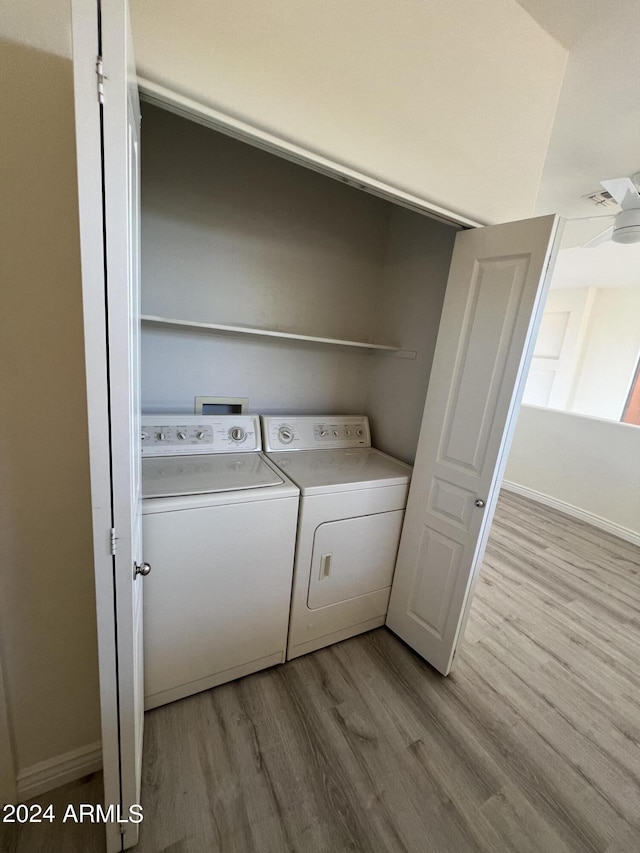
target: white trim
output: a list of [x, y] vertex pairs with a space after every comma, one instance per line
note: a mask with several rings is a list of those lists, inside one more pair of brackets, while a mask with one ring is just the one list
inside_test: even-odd
[[[95, 581], [102, 742], [101, 749], [106, 805], [120, 801], [120, 749], [117, 683], [114, 587], [110, 534], [112, 528], [109, 430], [107, 354], [102, 199], [101, 123], [97, 86], [96, 61], [98, 50], [98, 8], [94, 0], [72, 0], [72, 25], [74, 86], [83, 312], [93, 538], [93, 566]], [[108, 852], [119, 851], [122, 847], [119, 827], [109, 822], [105, 827]]]
[[30, 766], [19, 772], [17, 779], [17, 792], [19, 801], [24, 801], [74, 780], [98, 771], [102, 765], [102, 745], [99, 741], [36, 764]]
[[467, 227], [477, 227], [486, 224], [442, 207], [414, 194], [410, 190], [389, 184], [382, 180], [303, 147], [176, 92], [146, 78], [137, 77], [141, 100], [256, 147], [380, 197], [428, 216], [441, 222]]
[[591, 525], [635, 545], [640, 546], [640, 533], [624, 527], [595, 514], [566, 502], [525, 486], [509, 481], [504, 480], [501, 486], [507, 490], [550, 507]]

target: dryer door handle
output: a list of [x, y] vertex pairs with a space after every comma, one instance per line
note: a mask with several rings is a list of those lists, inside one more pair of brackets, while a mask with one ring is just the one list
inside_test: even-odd
[[320, 561], [319, 580], [320, 581], [327, 579], [330, 576], [332, 553], [321, 555]]

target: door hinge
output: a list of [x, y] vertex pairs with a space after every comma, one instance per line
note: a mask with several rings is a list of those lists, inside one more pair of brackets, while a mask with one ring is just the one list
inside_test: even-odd
[[116, 555], [116, 542], [117, 540], [115, 528], [110, 528], [110, 541], [111, 555], [114, 556]]
[[103, 65], [102, 56], [98, 55], [96, 62], [97, 86], [98, 99], [100, 104], [104, 104], [104, 82]]

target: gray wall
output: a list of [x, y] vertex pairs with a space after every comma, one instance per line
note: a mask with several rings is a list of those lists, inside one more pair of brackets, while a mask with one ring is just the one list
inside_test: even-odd
[[[321, 336], [368, 340], [375, 327], [382, 284], [385, 243], [390, 211], [384, 202], [143, 103], [142, 246], [143, 313], [177, 318], [269, 328]], [[143, 406], [145, 410], [190, 410], [197, 394], [247, 396], [253, 410], [266, 412], [362, 410], [366, 396], [367, 355], [359, 351], [160, 331], [143, 332]]]
[[446, 286], [456, 230], [446, 225], [432, 221], [402, 208], [394, 208], [391, 218], [385, 268], [385, 286], [381, 303], [380, 325], [382, 332], [392, 340], [401, 340], [403, 347], [417, 351], [415, 361], [378, 356], [373, 358], [366, 405], [377, 447], [410, 463], [414, 460]]
[[369, 335], [377, 312], [377, 299], [370, 296], [380, 291], [389, 209], [386, 203], [216, 132], [143, 103], [142, 142], [142, 192], [143, 312], [220, 323], [273, 326], [304, 333], [345, 338], [360, 338]]
[[[396, 344], [418, 350], [418, 359], [411, 361], [356, 350], [297, 343], [267, 342], [154, 329], [143, 332], [143, 406], [146, 411], [191, 411], [195, 395], [248, 396], [251, 410], [266, 412], [371, 412], [384, 448], [406, 459], [413, 459], [455, 230], [143, 103], [142, 249], [143, 313], [188, 320], [263, 327], [320, 336]], [[390, 412], [401, 421], [400, 429], [391, 429]]]

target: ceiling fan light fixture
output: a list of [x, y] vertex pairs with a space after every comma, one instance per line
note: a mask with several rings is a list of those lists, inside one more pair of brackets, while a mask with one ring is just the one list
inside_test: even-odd
[[640, 208], [629, 208], [620, 212], [616, 217], [613, 232], [611, 236], [612, 241], [623, 244], [628, 244], [640, 242]]

